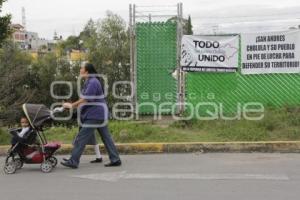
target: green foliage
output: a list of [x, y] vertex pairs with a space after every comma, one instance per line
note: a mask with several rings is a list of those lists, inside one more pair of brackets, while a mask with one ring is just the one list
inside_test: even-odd
[[277, 140], [300, 140], [300, 107], [288, 107], [286, 108], [269, 108], [265, 110], [263, 119], [258, 121], [251, 121], [243, 119], [239, 120], [226, 121], [221, 119], [212, 121], [200, 121], [195, 119], [184, 121], [178, 121], [170, 126], [174, 128], [179, 128], [183, 130], [201, 131], [208, 132], [214, 138], [219, 141], [254, 141]]
[[193, 28], [191, 20], [191, 16], [189, 14], [188, 21], [186, 27], [187, 31], [187, 35], [193, 35], [193, 29], [192, 31]]
[[[55, 81], [68, 81], [72, 83], [73, 87], [73, 94], [74, 94], [73, 98], [75, 99], [77, 98], [76, 83], [76, 76], [78, 76], [79, 71], [78, 66], [70, 64], [66, 58], [61, 58], [57, 57], [54, 53], [49, 53], [40, 57], [33, 63], [31, 67], [31, 71], [34, 77], [36, 77], [35, 82], [35, 87], [40, 93], [36, 94], [34, 102], [38, 103], [39, 102], [48, 105], [52, 104], [55, 99], [51, 98], [50, 89], [51, 84]], [[55, 95], [64, 95], [68, 94], [69, 88], [62, 85], [59, 85], [53, 89], [55, 89]]]
[[27, 101], [31, 99], [35, 95], [36, 89], [32, 87], [32, 79], [29, 68], [31, 61], [31, 57], [26, 53], [18, 49], [18, 47], [12, 42], [7, 41], [3, 43], [3, 49], [0, 50], [0, 69], [1, 73], [0, 78], [0, 106], [1, 110], [0, 115], [0, 122], [6, 121], [11, 122], [16, 121], [14, 120], [20, 116], [20, 109], [22, 104]]
[[0, 144], [2, 145], [6, 145], [10, 144], [11, 137], [10, 136], [8, 132], [4, 128], [0, 128]]
[[[200, 121], [195, 119], [182, 121], [177, 121], [168, 126], [160, 126], [156, 123], [151, 123], [135, 121], [109, 121], [109, 128], [115, 141], [119, 143], [144, 142], [218, 142], [241, 141], [291, 141], [300, 140], [300, 126], [299, 122], [300, 116], [299, 107], [287, 107], [289, 108], [275, 109], [267, 109], [265, 113], [265, 118], [259, 121], [239, 120], [226, 121], [222, 120], [206, 121]], [[56, 126], [46, 130], [45, 132], [50, 141], [61, 141], [65, 143], [71, 143], [78, 132], [78, 126], [72, 126], [68, 127], [62, 126]], [[10, 138], [4, 129], [0, 130], [0, 144], [9, 144], [9, 138]], [[101, 143], [99, 136], [97, 133], [98, 139]]]
[[[15, 123], [18, 120], [22, 113], [21, 105], [24, 103], [40, 103], [45, 104], [48, 106], [52, 104], [56, 100], [51, 97], [50, 88], [52, 82], [58, 80], [70, 81], [73, 85], [73, 98], [76, 99], [76, 77], [79, 71], [77, 66], [71, 66], [67, 59], [59, 58], [53, 53], [49, 53], [39, 57], [36, 61], [32, 60], [30, 55], [25, 52], [20, 50], [14, 43], [8, 41], [4, 43], [3, 47], [0, 51], [0, 68], [1, 72], [0, 83], [0, 122], [7, 125]], [[59, 86], [55, 90], [57, 95], [66, 95], [69, 88], [57, 85]]]
[[[84, 48], [88, 50], [88, 60], [96, 66], [98, 73], [102, 74], [107, 76], [109, 88], [112, 88], [113, 83], [116, 81], [129, 81], [130, 73], [129, 58], [130, 60], [129, 49], [129, 35], [127, 30], [125, 21], [119, 16], [111, 12], [107, 12], [107, 16], [103, 19], [96, 22], [90, 19], [83, 31], [80, 34], [80, 38], [83, 42]], [[107, 99], [109, 103], [109, 108], [117, 101], [112, 96], [111, 90]], [[117, 88], [117, 93], [121, 95], [126, 92], [124, 88]]]
[[45, 130], [45, 134], [46, 134], [48, 140], [51, 141], [59, 141], [65, 143], [72, 143], [75, 137], [78, 132], [78, 127], [71, 127], [67, 128], [62, 126], [55, 126], [57, 127], [52, 127]]
[[[183, 34], [186, 35], [191, 35], [193, 34], [193, 30], [192, 30], [193, 28], [190, 15], [189, 15], [188, 19], [184, 19], [184, 18], [182, 19], [183, 29]], [[166, 21], [171, 22], [177, 23], [177, 19], [178, 19], [177, 17], [173, 17], [171, 18]]]
[[[130, 57], [129, 52], [129, 34], [124, 20], [119, 16], [108, 11], [105, 18], [97, 21], [89, 20], [81, 33], [77, 36], [70, 36], [66, 41], [59, 43], [59, 48], [62, 55], [66, 55], [67, 52], [73, 49], [84, 51], [88, 53], [88, 61], [94, 64], [99, 74], [105, 75], [108, 79], [108, 85], [110, 89], [112, 88], [114, 82], [119, 81], [129, 81], [130, 73], [130, 67], [129, 63]], [[110, 109], [116, 101], [121, 101], [113, 98], [111, 90], [108, 93], [107, 101]], [[116, 89], [117, 94], [122, 95], [128, 91], [125, 87]]]
[[[0, 46], [2, 46], [3, 41], [10, 36], [11, 32], [10, 26], [11, 20], [11, 15], [7, 14], [9, 15], [1, 16], [0, 17]], [[0, 14], [2, 11], [2, 7], [3, 3], [7, 0], [0, 0]]]
[[[1, 72], [0, 79], [0, 124], [5, 125], [16, 123], [22, 112], [20, 106], [24, 103], [41, 103], [50, 106], [53, 102], [62, 101], [51, 98], [50, 88], [52, 81], [69, 81], [73, 86], [73, 96], [69, 100], [73, 101], [78, 98], [77, 89], [77, 79], [80, 67], [80, 63], [71, 64], [65, 54], [72, 49], [84, 50], [88, 53], [89, 61], [93, 63], [97, 68], [98, 72], [108, 77], [109, 88], [112, 88], [114, 81], [129, 80], [129, 37], [125, 22], [122, 18], [108, 11], [107, 17], [96, 22], [89, 20], [89, 21], [79, 36], [71, 36], [65, 41], [58, 44], [59, 54], [49, 52], [39, 54], [38, 58], [34, 61], [28, 53], [20, 50], [12, 41], [7, 41], [3, 43], [3, 48], [0, 49], [0, 68]], [[55, 90], [56, 95], [67, 95], [69, 88], [58, 84]], [[116, 101], [112, 96], [112, 92], [109, 91], [108, 103], [110, 107]], [[125, 88], [118, 88], [117, 93], [121, 95]]]
[[60, 43], [59, 44], [60, 48], [64, 50], [66, 52], [71, 51], [73, 49], [77, 50], [81, 49], [80, 38], [81, 37], [75, 36], [69, 36], [66, 40]]

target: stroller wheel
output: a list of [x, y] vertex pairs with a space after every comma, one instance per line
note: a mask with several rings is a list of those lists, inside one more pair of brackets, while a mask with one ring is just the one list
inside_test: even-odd
[[23, 162], [20, 158], [17, 158], [14, 160], [16, 167], [17, 170], [22, 168], [24, 163]]
[[51, 162], [53, 168], [55, 168], [57, 164], [58, 163], [57, 158], [52, 156], [53, 157], [49, 157], [48, 160], [49, 161]]
[[46, 161], [42, 163], [40, 167], [42, 172], [47, 173], [51, 172], [53, 168], [52, 165], [52, 163], [48, 160], [46, 160]]
[[5, 162], [4, 171], [6, 174], [14, 174], [16, 171], [17, 170], [15, 162], [11, 161], [6, 163]]

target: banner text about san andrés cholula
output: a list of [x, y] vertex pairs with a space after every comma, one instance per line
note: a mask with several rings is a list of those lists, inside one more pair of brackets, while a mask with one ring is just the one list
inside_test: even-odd
[[300, 73], [300, 30], [293, 30], [291, 31], [277, 32], [255, 33], [249, 33], [241, 35], [241, 47], [242, 61], [241, 70], [242, 74], [257, 74], [280, 73]]

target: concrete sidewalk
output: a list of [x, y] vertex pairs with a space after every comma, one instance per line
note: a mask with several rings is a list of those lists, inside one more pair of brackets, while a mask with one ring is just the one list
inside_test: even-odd
[[[121, 154], [136, 154], [159, 153], [190, 153], [197, 152], [201, 153], [212, 152], [240, 153], [262, 152], [263, 153], [300, 153], [300, 141], [269, 141], [265, 142], [203, 142], [181, 143], [127, 143], [117, 144], [117, 148]], [[63, 144], [61, 149], [56, 154], [69, 154], [73, 146], [69, 144]], [[5, 155], [7, 151], [10, 146], [0, 146], [0, 156]], [[94, 149], [90, 146], [88, 146], [85, 151], [85, 154], [94, 154]], [[105, 149], [103, 145], [100, 145], [101, 151], [105, 153]]]
[[[173, 200], [293, 200], [299, 199], [300, 193], [299, 187], [300, 183], [300, 154], [260, 153], [219, 153], [199, 154], [195, 153], [173, 154], [159, 154], [137, 155], [121, 155], [122, 166], [113, 168], [103, 167], [108, 160], [108, 156], [104, 156], [104, 163], [92, 164], [88, 162], [94, 159], [94, 155], [82, 155], [79, 168], [74, 170], [59, 165], [49, 174], [42, 173], [39, 165], [25, 165], [13, 175], [7, 175], [0, 172], [1, 200], [51, 200], [55, 199], [70, 200]], [[57, 156], [59, 161], [69, 155]], [[4, 163], [4, 157], [0, 157], [0, 163]]]

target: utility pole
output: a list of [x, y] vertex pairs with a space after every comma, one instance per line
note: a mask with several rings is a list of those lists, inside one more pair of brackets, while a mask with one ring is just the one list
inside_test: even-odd
[[26, 8], [22, 7], [22, 25], [26, 31], [26, 18], [25, 9]]

